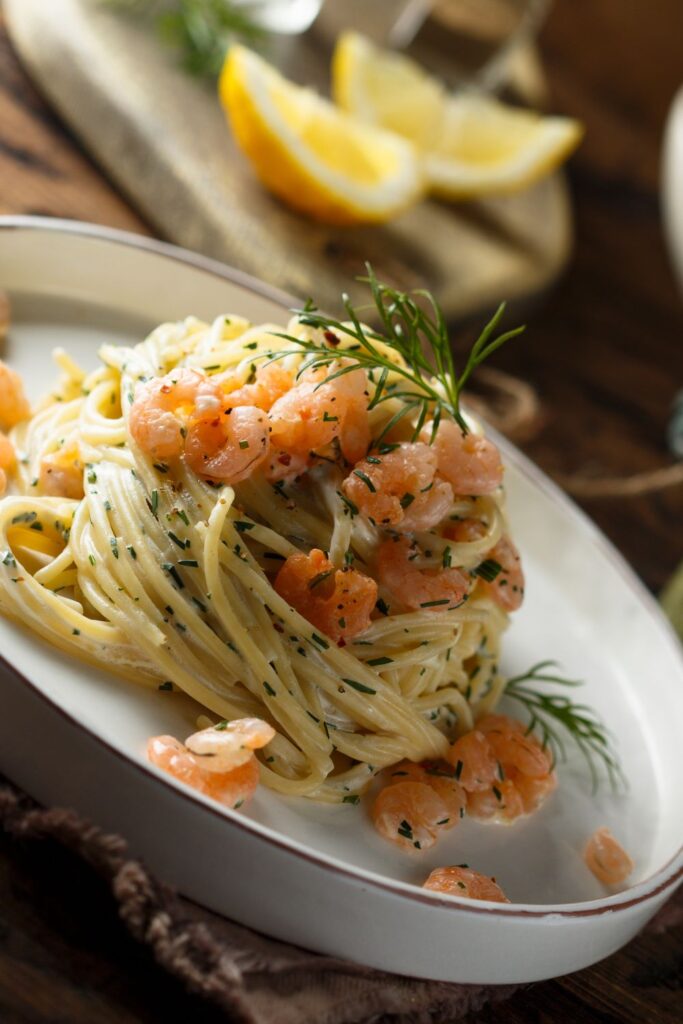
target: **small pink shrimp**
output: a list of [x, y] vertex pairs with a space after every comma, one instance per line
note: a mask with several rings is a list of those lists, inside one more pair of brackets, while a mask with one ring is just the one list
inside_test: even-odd
[[595, 877], [604, 884], [610, 886], [622, 884], [634, 870], [635, 865], [632, 859], [606, 827], [601, 827], [589, 839], [584, 850], [583, 856], [586, 864]]
[[555, 789], [557, 785], [557, 777], [555, 772], [551, 771], [546, 777], [534, 778], [519, 773], [512, 773], [512, 780], [522, 801], [525, 815], [532, 814], [544, 803], [547, 798]]
[[381, 790], [372, 806], [371, 815], [375, 828], [387, 840], [406, 850], [426, 850], [435, 844], [440, 829], [450, 818], [450, 812], [445, 802], [430, 785], [422, 782], [406, 781], [390, 785]]
[[266, 479], [273, 484], [279, 481], [291, 482], [300, 476], [310, 468], [312, 461], [308, 455], [287, 452], [282, 449], [273, 449], [271, 445], [266, 466]]
[[222, 412], [224, 395], [220, 387], [205, 374], [195, 369], [179, 368], [160, 378], [155, 378], [140, 385], [137, 390], [129, 413], [129, 428], [134, 439], [141, 449], [153, 458], [172, 460], [179, 458], [184, 450], [184, 428], [189, 415], [195, 413], [200, 417], [212, 412], [216, 416]]
[[467, 795], [461, 786], [456, 780], [450, 766], [444, 763], [430, 762], [416, 763], [408, 761], [404, 761], [390, 769], [389, 776], [392, 784], [402, 781], [411, 781], [429, 785], [443, 801], [448, 811], [448, 818], [440, 820], [436, 823], [445, 829], [449, 829], [455, 827], [464, 815], [467, 801]]
[[467, 813], [476, 819], [510, 823], [520, 816], [534, 812], [555, 788], [556, 780], [549, 754], [533, 735], [525, 733], [523, 724], [504, 715], [487, 715], [479, 721], [475, 730], [459, 738], [447, 752], [446, 759], [456, 766], [457, 776], [462, 786], [467, 792]]
[[45, 456], [41, 460], [39, 474], [39, 484], [42, 494], [50, 496], [63, 497], [79, 501], [84, 495], [83, 479], [84, 469], [78, 444], [73, 442]]
[[5, 492], [7, 484], [7, 474], [11, 472], [16, 462], [16, 454], [13, 446], [9, 439], [0, 431], [0, 496]]
[[[497, 563], [500, 569], [491, 581], [480, 578], [478, 584], [481, 591], [488, 593], [495, 602], [506, 611], [515, 611], [521, 606], [524, 595], [525, 579], [518, 550], [506, 534], [498, 542], [486, 555], [482, 560]], [[449, 523], [443, 532], [446, 537], [457, 542], [469, 542], [477, 540], [484, 536], [486, 529], [484, 523], [475, 519], [467, 518], [463, 520]]]
[[437, 463], [436, 453], [424, 443], [406, 443], [385, 454], [373, 453], [357, 463], [352, 472], [342, 484], [342, 490], [364, 515], [378, 525], [391, 526], [402, 531], [429, 530], [443, 520], [453, 505], [453, 492], [449, 483], [435, 478]]
[[[487, 439], [471, 432], [464, 434], [458, 424], [449, 420], [441, 420], [433, 444], [438, 460], [438, 471], [452, 486], [456, 495], [482, 495], [492, 493], [502, 483], [503, 467], [499, 452], [495, 444]], [[421, 432], [421, 439], [428, 442], [431, 438], [433, 424], [428, 423]]]
[[[272, 405], [269, 414], [272, 429], [271, 440], [273, 447], [294, 454], [307, 455], [323, 450], [337, 437], [343, 457], [354, 464], [368, 451], [371, 439], [367, 409], [369, 400], [368, 384], [365, 372], [360, 368], [328, 381], [322, 369], [305, 372], [300, 381]], [[344, 364], [333, 364], [330, 373]]]
[[494, 879], [463, 866], [447, 866], [434, 869], [422, 886], [431, 891], [448, 894], [470, 899], [501, 903], [506, 903], [510, 902]]
[[289, 556], [279, 571], [273, 585], [276, 592], [310, 622], [328, 636], [337, 641], [355, 636], [365, 631], [370, 623], [370, 616], [377, 601], [377, 585], [373, 579], [350, 567], [337, 571], [321, 550], [312, 549], [308, 555], [300, 553]]
[[476, 729], [465, 734], [452, 744], [446, 754], [446, 759], [456, 770], [456, 776], [461, 786], [468, 794], [489, 790], [492, 784], [498, 776], [496, 759], [486, 738], [483, 733]]
[[130, 411], [129, 426], [133, 437], [142, 450], [155, 459], [176, 460], [184, 453], [188, 467], [199, 475], [226, 482], [235, 483], [249, 476], [268, 454], [268, 425], [265, 412], [254, 406], [226, 406], [223, 390], [215, 380], [194, 369], [180, 368], [162, 377], [145, 383], [138, 388]]
[[[269, 411], [274, 403], [291, 389], [293, 384], [293, 376], [291, 372], [285, 369], [279, 361], [260, 364], [256, 371], [254, 383], [243, 385], [235, 390], [228, 392], [225, 397], [225, 407], [246, 406], [254, 406], [265, 411]], [[211, 378], [217, 383], [224, 387], [229, 384], [233, 378], [233, 372], [229, 371]]]
[[495, 821], [506, 824], [510, 824], [525, 813], [525, 807], [524, 802], [514, 782], [508, 778], [496, 780], [488, 789], [468, 794], [467, 807], [467, 814], [474, 819], [485, 821]]
[[148, 741], [147, 756], [150, 761], [179, 780], [229, 807], [236, 808], [250, 800], [257, 787], [259, 778], [259, 764], [252, 750], [265, 746], [275, 736], [275, 730], [260, 719], [243, 719], [203, 730], [192, 735], [185, 744], [168, 735], [153, 737]]
[[458, 606], [467, 595], [470, 582], [460, 570], [454, 568], [438, 569], [419, 569], [413, 566], [411, 560], [418, 552], [406, 537], [386, 541], [380, 546], [377, 556], [377, 573], [379, 581], [390, 593], [394, 599], [406, 608], [412, 610], [424, 609], [437, 611]]
[[188, 467], [199, 475], [235, 484], [247, 477], [267, 458], [269, 448], [268, 425], [266, 412], [254, 406], [237, 406], [216, 414], [198, 415], [190, 421], [185, 440], [185, 457]]
[[30, 416], [30, 405], [25, 395], [22, 381], [18, 374], [0, 360], [0, 429], [9, 430], [17, 424]]
[[[477, 722], [477, 728], [484, 733], [496, 759], [508, 770], [512, 768], [528, 778], [540, 779], [547, 777], [551, 769], [552, 764], [549, 752], [543, 749], [533, 735], [525, 735], [521, 723], [515, 722], [514, 726], [509, 725], [505, 728], [506, 716], [490, 716], [503, 722], [493, 724], [485, 718]], [[508, 724], [514, 720], [507, 719]]]
[[499, 564], [502, 568], [495, 579], [490, 582], [482, 579], [482, 586], [491, 596], [496, 603], [506, 611], [515, 611], [521, 606], [524, 597], [525, 579], [518, 550], [509, 537], [503, 536], [488, 554], [487, 558]]

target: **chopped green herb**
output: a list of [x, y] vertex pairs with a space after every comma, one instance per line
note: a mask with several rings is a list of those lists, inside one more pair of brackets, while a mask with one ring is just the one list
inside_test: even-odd
[[372, 480], [365, 473], [360, 470], [353, 470], [354, 475], [360, 479], [367, 487], [371, 493], [376, 493], [376, 488]]
[[168, 536], [176, 546], [183, 550], [191, 546], [191, 542], [186, 540], [182, 540], [176, 536], [176, 534], [171, 531], [168, 531]]
[[113, 554], [116, 559], [118, 559], [119, 555], [118, 542], [116, 537], [110, 537], [110, 545]]
[[335, 569], [331, 569], [326, 571], [321, 572], [312, 578], [308, 584], [309, 589], [313, 590], [319, 585], [326, 579], [334, 575]]
[[407, 491], [400, 500], [400, 504], [403, 509], [406, 509], [415, 500], [415, 496]]
[[359, 692], [369, 694], [377, 694], [376, 690], [362, 683], [352, 679], [347, 678], [343, 678], [343, 682]]
[[413, 834], [412, 828], [409, 822], [405, 820], [402, 820], [397, 830], [398, 834], [411, 841], [414, 839]]
[[182, 566], [195, 568], [199, 567], [199, 562], [195, 559], [178, 559], [178, 565]]
[[353, 517], [359, 514], [359, 510], [355, 503], [340, 491], [337, 491], [336, 493], [351, 515]]
[[179, 589], [184, 589], [184, 584], [176, 568], [172, 563], [165, 562], [161, 564], [161, 568], [171, 576]]
[[376, 667], [393, 663], [394, 659], [389, 657], [383, 656], [374, 659], [368, 660], [367, 665], [372, 667]]
[[471, 575], [480, 577], [487, 582], [493, 582], [502, 570], [502, 565], [493, 559], [487, 559], [471, 571]]
[[342, 802], [346, 804], [358, 805], [360, 802], [360, 798], [357, 794], [348, 795], [344, 796]]
[[266, 692], [269, 696], [274, 697], [276, 696], [276, 692], [268, 682], [264, 681], [263, 685]]
[[173, 683], [170, 681], [166, 681], [158, 685], [158, 690], [163, 691], [173, 691]]

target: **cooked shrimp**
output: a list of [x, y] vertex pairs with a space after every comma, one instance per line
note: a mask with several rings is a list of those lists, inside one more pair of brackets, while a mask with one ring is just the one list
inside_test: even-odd
[[475, 729], [465, 734], [452, 744], [446, 754], [446, 760], [456, 769], [456, 776], [461, 786], [469, 793], [489, 790], [494, 780], [498, 777], [496, 760], [489, 744], [483, 733]]
[[22, 381], [18, 374], [0, 360], [0, 429], [9, 430], [18, 423], [30, 417], [30, 405], [25, 395]]
[[187, 749], [197, 758], [205, 758], [201, 763], [203, 771], [224, 773], [239, 767], [250, 759], [254, 750], [265, 746], [275, 737], [275, 730], [269, 723], [257, 718], [244, 718], [223, 723], [203, 729], [191, 735], [185, 742]]
[[0, 469], [7, 471], [11, 471], [16, 463], [16, 453], [12, 442], [0, 431]]
[[469, 816], [479, 820], [494, 820], [501, 823], [509, 824], [525, 813], [525, 807], [521, 796], [514, 782], [509, 777], [502, 780], [498, 779], [485, 790], [468, 794], [467, 805], [467, 812]]
[[[508, 536], [502, 536], [498, 542], [485, 556], [481, 561], [492, 563], [491, 567], [494, 578], [490, 580], [480, 577], [478, 583], [479, 590], [489, 594], [496, 603], [506, 611], [513, 611], [520, 607], [524, 596], [525, 579], [518, 550]], [[467, 542], [477, 540], [484, 536], [486, 529], [484, 523], [475, 519], [467, 518], [460, 521], [449, 523], [444, 531], [445, 537], [460, 542]]]
[[287, 452], [282, 449], [274, 449], [271, 445], [266, 466], [266, 479], [273, 484], [279, 481], [290, 482], [305, 472], [310, 466], [312, 461], [309, 456], [301, 454]]
[[39, 474], [39, 485], [42, 493], [46, 495], [79, 500], [84, 496], [83, 480], [84, 468], [80, 455], [80, 449], [75, 441], [54, 452], [44, 456], [41, 460]]
[[[502, 724], [499, 726], [493, 725], [485, 720], [477, 723], [477, 728], [484, 733], [496, 759], [508, 770], [513, 768], [525, 776], [536, 779], [545, 778], [551, 770], [551, 759], [548, 749], [544, 750], [532, 735], [526, 735], [519, 729]], [[502, 720], [505, 716], [495, 716]]]
[[200, 417], [210, 413], [218, 415], [222, 412], [224, 395], [220, 387], [205, 374], [193, 369], [179, 368], [160, 378], [154, 378], [138, 387], [130, 410], [129, 425], [132, 436], [141, 449], [153, 458], [172, 460], [180, 457], [184, 449], [183, 433], [188, 415], [195, 413]]
[[510, 902], [494, 879], [463, 866], [448, 866], [434, 869], [422, 886], [431, 891], [459, 896], [463, 898], [493, 902], [504, 903]]
[[268, 425], [265, 412], [254, 406], [226, 406], [225, 394], [217, 381], [194, 369], [180, 368], [164, 376], [145, 383], [137, 391], [130, 412], [129, 425], [133, 438], [147, 454], [156, 459], [174, 460], [185, 454], [187, 465], [197, 474], [235, 484], [246, 477], [266, 458], [268, 451]]
[[[456, 495], [482, 495], [492, 493], [502, 483], [503, 467], [499, 451], [493, 442], [472, 432], [465, 434], [455, 422], [443, 419], [439, 425], [433, 445], [438, 461], [438, 471], [452, 486]], [[431, 439], [433, 425], [428, 423], [421, 433], [421, 439], [427, 442]]]
[[190, 422], [185, 440], [185, 455], [187, 466], [199, 475], [235, 484], [247, 477], [267, 458], [269, 447], [267, 414], [255, 406], [240, 406], [215, 413], [195, 417]]
[[501, 569], [493, 581], [482, 580], [482, 586], [492, 597], [500, 607], [507, 611], [515, 611], [523, 603], [525, 584], [525, 579], [518, 550], [509, 537], [503, 536], [488, 554], [487, 558], [500, 565]]
[[258, 785], [259, 775], [258, 761], [252, 753], [246, 762], [231, 771], [223, 773], [209, 772], [199, 765], [196, 759], [181, 742], [171, 736], [165, 735], [150, 738], [147, 749], [148, 760], [180, 781], [219, 802], [229, 807], [238, 808], [251, 799]]
[[380, 791], [371, 810], [372, 819], [376, 829], [384, 838], [407, 850], [426, 850], [435, 844], [440, 828], [449, 823], [450, 815], [447, 805], [429, 784], [419, 782], [407, 781], [389, 785]]
[[377, 524], [391, 526], [402, 531], [429, 530], [443, 520], [453, 505], [453, 492], [449, 483], [435, 478], [437, 463], [436, 453], [424, 443], [400, 443], [396, 449], [382, 455], [374, 453], [357, 463], [352, 472], [342, 484], [342, 489], [348, 498], [359, 508], [360, 512]]
[[[294, 383], [292, 373], [284, 368], [279, 361], [262, 364], [256, 370], [254, 383], [243, 385], [235, 390], [229, 391], [225, 398], [225, 407], [244, 406], [254, 406], [265, 411], [269, 411], [274, 403], [289, 391]], [[232, 370], [224, 374], [216, 375], [212, 380], [224, 387], [234, 376]]]
[[552, 769], [551, 757], [534, 736], [526, 734], [522, 723], [503, 715], [489, 715], [479, 721], [475, 730], [464, 735], [453, 744], [445, 756], [456, 768], [457, 777], [467, 793], [467, 813], [476, 819], [510, 823], [520, 816], [534, 812], [556, 787], [556, 776]]
[[148, 743], [147, 752], [149, 760], [158, 767], [208, 796], [230, 807], [240, 807], [251, 798], [258, 785], [259, 766], [253, 750], [264, 746], [276, 735], [271, 726], [261, 720], [252, 718], [239, 720], [205, 729], [192, 735], [185, 744], [170, 736], [152, 737]]
[[5, 492], [7, 484], [7, 475], [14, 467], [16, 460], [16, 454], [13, 446], [9, 439], [0, 431], [0, 496]]
[[610, 886], [622, 884], [634, 870], [635, 863], [606, 826], [597, 830], [590, 838], [584, 850], [583, 856], [586, 864], [595, 877], [604, 884]]
[[[274, 447], [293, 454], [306, 455], [323, 450], [337, 437], [343, 457], [354, 464], [367, 453], [371, 439], [367, 408], [369, 400], [368, 383], [364, 370], [358, 369], [327, 381], [322, 370], [307, 371], [296, 385], [274, 403], [269, 412], [272, 430], [271, 440]], [[342, 366], [332, 365], [331, 373]]]
[[448, 811], [448, 819], [440, 820], [436, 823], [445, 829], [453, 828], [464, 815], [468, 795], [456, 780], [453, 771], [449, 765], [432, 762], [416, 763], [408, 761], [403, 761], [392, 768], [389, 774], [390, 784], [394, 784], [400, 781], [408, 781], [419, 782], [430, 786], [443, 801]]
[[350, 567], [337, 571], [321, 550], [312, 549], [308, 555], [298, 553], [288, 557], [278, 573], [273, 585], [275, 590], [302, 615], [325, 634], [335, 640], [345, 639], [358, 635], [368, 628], [377, 597], [377, 585], [373, 579]]
[[385, 541], [380, 547], [377, 556], [377, 573], [380, 584], [386, 588], [395, 600], [409, 610], [424, 609], [437, 611], [458, 606], [466, 597], [471, 581], [457, 568], [420, 569], [411, 564], [418, 551], [406, 537]]

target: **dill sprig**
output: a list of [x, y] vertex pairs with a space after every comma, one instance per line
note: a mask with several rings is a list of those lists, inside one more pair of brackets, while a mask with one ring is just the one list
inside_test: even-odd
[[[310, 300], [303, 309], [293, 310], [301, 324], [321, 329], [327, 334], [328, 345], [282, 333], [277, 335], [297, 344], [307, 354], [299, 370], [299, 376], [309, 369], [328, 366], [343, 357], [352, 360], [326, 377], [326, 382], [362, 367], [374, 389], [369, 405], [370, 409], [393, 399], [400, 399], [403, 405], [389, 420], [377, 441], [387, 434], [403, 417], [413, 414], [416, 418], [414, 437], [418, 436], [428, 416], [433, 418], [432, 441], [444, 412], [457, 422], [464, 434], [469, 430], [459, 407], [463, 390], [476, 368], [507, 341], [521, 333], [525, 328], [521, 327], [495, 334], [505, 312], [505, 302], [500, 305], [473, 345], [460, 372], [456, 371], [447, 325], [439, 304], [428, 291], [419, 288], [407, 294], [378, 281], [370, 264], [366, 264], [367, 276], [357, 279], [370, 287], [374, 305], [356, 308], [346, 293], [341, 297], [349, 320], [344, 322], [320, 312]], [[380, 321], [381, 329], [374, 329], [361, 322], [360, 312], [371, 308]], [[403, 359], [397, 362], [377, 347], [377, 342], [384, 343]], [[338, 350], [339, 334], [351, 339], [354, 343]], [[269, 353], [271, 359], [285, 358], [287, 352]], [[403, 378], [402, 383], [390, 378], [393, 374]]]
[[552, 659], [538, 663], [526, 672], [508, 680], [504, 692], [506, 696], [523, 704], [530, 717], [528, 732], [538, 730], [544, 747], [550, 747], [554, 760], [566, 758], [565, 745], [557, 730], [562, 729], [580, 750], [588, 765], [594, 793], [599, 785], [599, 777], [595, 761], [603, 763], [611, 786], [614, 791], [625, 785], [625, 779], [616, 754], [612, 748], [608, 732], [592, 710], [587, 705], [574, 702], [566, 694], [545, 692], [527, 684], [539, 682], [557, 684], [567, 687], [575, 687], [583, 685], [581, 681], [567, 679], [546, 670], [558, 667]]
[[163, 41], [176, 50], [182, 67], [192, 75], [213, 78], [219, 75], [229, 44], [237, 37], [245, 41], [255, 42], [265, 35], [264, 31], [248, 14], [245, 7], [230, 0], [102, 0], [105, 4], [139, 16], [153, 23]]

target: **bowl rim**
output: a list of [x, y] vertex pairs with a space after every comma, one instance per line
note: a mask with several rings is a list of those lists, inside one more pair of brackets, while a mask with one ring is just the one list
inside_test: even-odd
[[[595, 916], [626, 910], [653, 899], [683, 880], [683, 845], [652, 875], [618, 893], [592, 900], [559, 904], [487, 903], [431, 892], [409, 883], [389, 878], [315, 851], [290, 837], [281, 835], [261, 824], [218, 805], [141, 760], [130, 756], [98, 734], [42, 691], [14, 664], [0, 653], [0, 665], [71, 725], [85, 733], [91, 740], [152, 782], [170, 787], [180, 798], [222, 820], [274, 846], [287, 855], [308, 861], [322, 869], [402, 898], [452, 911], [523, 918], [577, 918]], [[0, 231], [31, 230], [78, 236], [145, 251], [202, 271], [290, 309], [298, 302], [294, 297], [230, 265], [159, 240], [117, 229], [74, 220], [18, 215], [0, 216]], [[625, 584], [646, 612], [655, 619], [670, 643], [683, 671], [683, 651], [673, 629], [656, 601], [623, 557], [586, 513], [573, 501], [538, 467], [509, 441], [487, 426], [487, 432], [494, 436], [508, 459], [546, 495], [580, 520], [592, 533], [592, 540], [620, 574]]]

